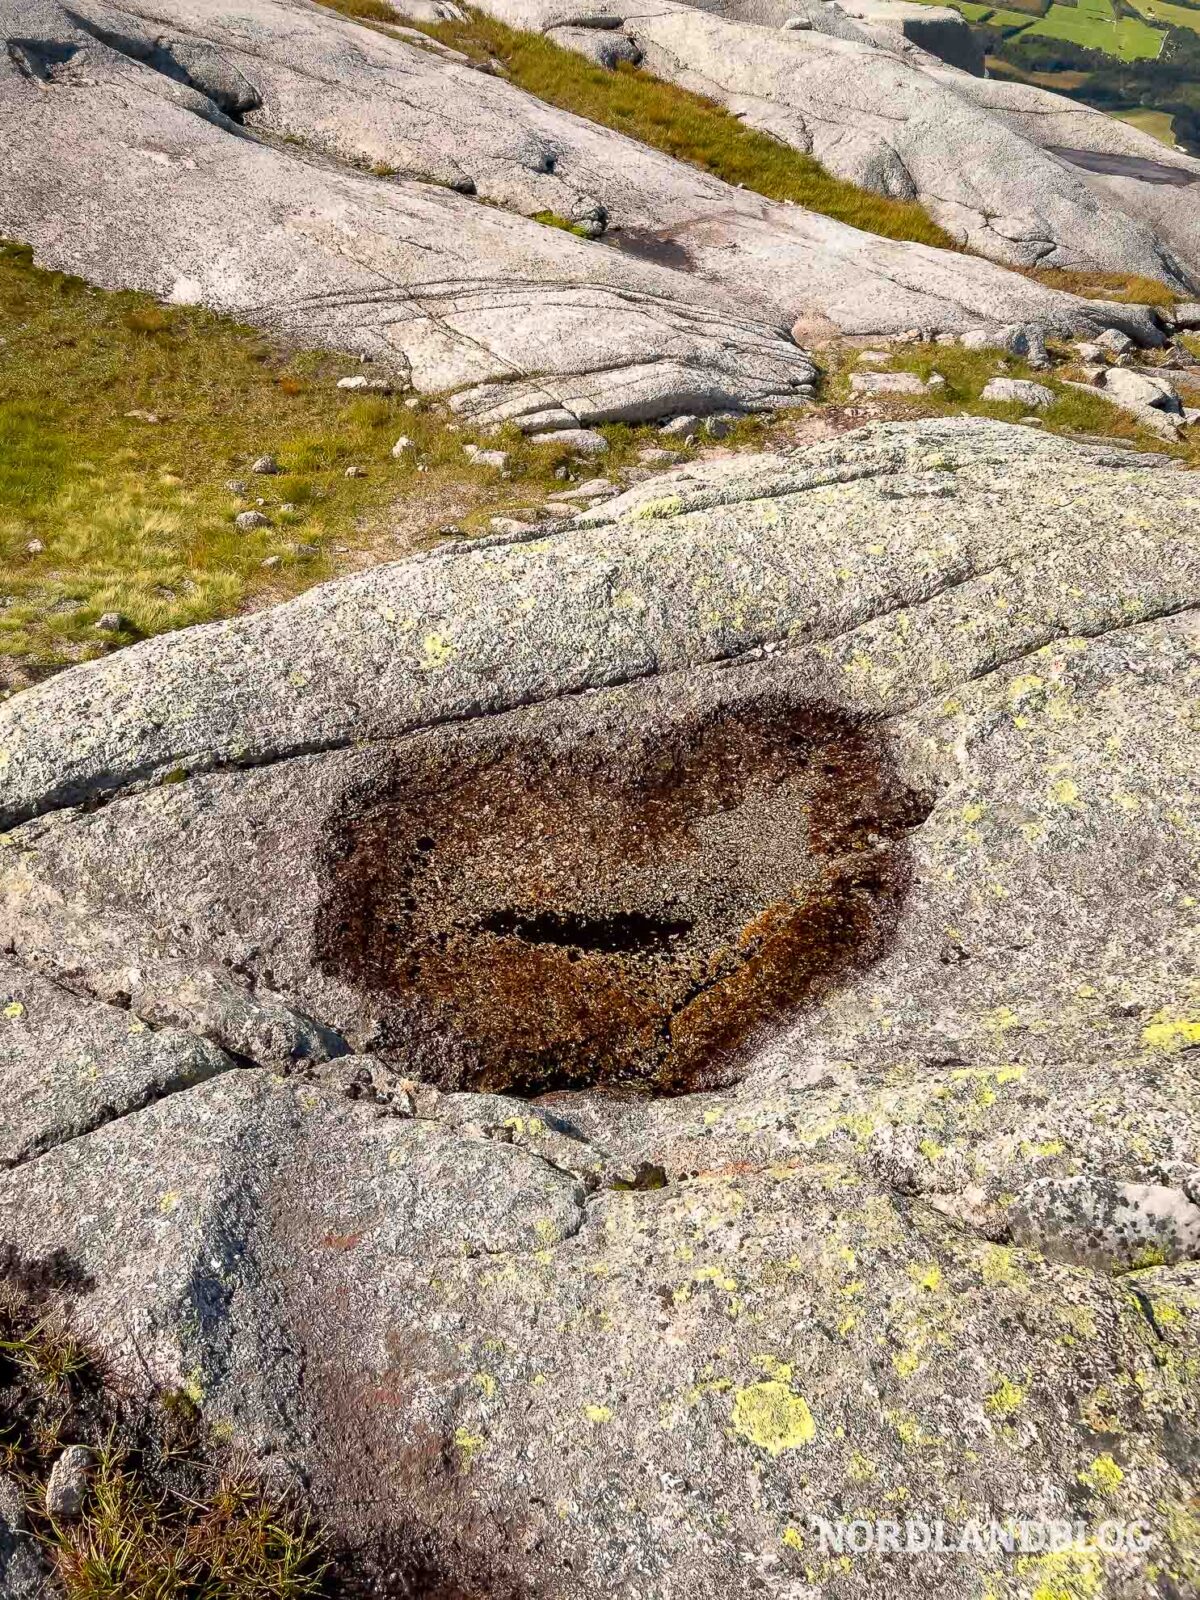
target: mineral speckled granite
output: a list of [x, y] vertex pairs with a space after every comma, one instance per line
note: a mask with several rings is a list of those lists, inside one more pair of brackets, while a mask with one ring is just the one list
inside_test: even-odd
[[[153, 641], [29, 689], [0, 708], [8, 831], [0, 855], [0, 934], [7, 952], [3, 1103], [18, 1103], [32, 1067], [48, 1084], [0, 1182], [0, 1236], [26, 1256], [61, 1250], [80, 1268], [68, 1314], [132, 1380], [184, 1386], [270, 1469], [302, 1474], [321, 1513], [396, 1574], [397, 1591], [496, 1597], [909, 1597], [1186, 1596], [1197, 1590], [1195, 1466], [1200, 1450], [1200, 726], [1200, 479], [1155, 459], [968, 419], [875, 426], [807, 451], [684, 467], [560, 528], [417, 560], [333, 583], [274, 611]], [[1145, 1520], [1150, 1550], [893, 1556], [823, 1550], [812, 1518]], [[104, 1090], [70, 1061], [74, 1040], [112, 1079]]]
[[[966, 254], [884, 239], [793, 205], [774, 203], [539, 101], [414, 34], [353, 22], [303, 0], [169, 0], [169, 5], [3, 0], [0, 20], [0, 235], [32, 243], [39, 261], [110, 287], [136, 287], [179, 302], [200, 302], [300, 342], [360, 352], [422, 392], [455, 390], [458, 408], [484, 423], [514, 418], [531, 431], [585, 422], [788, 404], [809, 392], [815, 369], [793, 340], [925, 330], [949, 334], [1023, 323], [1066, 335], [1121, 326], [1145, 344], [1162, 340], [1149, 308], [1076, 298]], [[1031, 160], [1073, 198], [1060, 208], [1058, 240], [1006, 257], [1182, 276], [1167, 266], [1150, 227], [1099, 201], [1068, 166], [1053, 162], [984, 111], [962, 105], [960, 114], [989, 129], [1023, 170]], [[599, 244], [529, 220], [550, 212], [600, 240]], [[961, 104], [936, 82], [897, 62], [928, 94]], [[975, 125], [943, 137], [944, 152], [977, 135]]]

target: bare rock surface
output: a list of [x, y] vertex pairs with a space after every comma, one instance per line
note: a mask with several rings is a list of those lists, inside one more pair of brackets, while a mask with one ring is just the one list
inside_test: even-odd
[[[814, 156], [835, 173], [875, 192], [920, 201], [951, 235], [979, 254], [1015, 267], [1047, 266], [1150, 275], [1179, 288], [1196, 282], [1200, 264], [1189, 224], [1155, 231], [1163, 206], [1154, 196], [1148, 200], [1152, 223], [1114, 191], [1096, 188], [1079, 168], [987, 108], [992, 85], [918, 51], [911, 57], [845, 15], [837, 29], [818, 21], [824, 5], [807, 10], [813, 26], [798, 31], [780, 26], [792, 8], [783, 0], [761, 0], [751, 13], [779, 16], [773, 28], [745, 19], [740, 3], [702, 9], [665, 0], [652, 6], [629, 5], [626, 0], [599, 0], [589, 12], [595, 26], [618, 26], [638, 45], [645, 66], [664, 78], [718, 99], [745, 121]], [[554, 33], [559, 22], [578, 19], [567, 0], [484, 0], [483, 9], [514, 25]], [[1185, 209], [1196, 210], [1183, 188]]]
[[[198, 300], [308, 343], [323, 343], [371, 355], [388, 374], [342, 380], [361, 389], [410, 381], [419, 390], [460, 389], [463, 409], [493, 421], [514, 414], [530, 427], [575, 427], [581, 421], [784, 403], [813, 380], [812, 364], [780, 332], [793, 327], [797, 338], [1027, 324], [1064, 334], [1092, 334], [1115, 324], [1147, 344], [1162, 340], [1148, 308], [1077, 299], [969, 256], [885, 239], [733, 187], [615, 133], [557, 110], [398, 31], [367, 27], [300, 0], [262, 0], [231, 10], [225, 0], [175, 0], [118, 7], [91, 0], [68, 12], [45, 0], [6, 0], [0, 13], [12, 45], [0, 84], [0, 231], [34, 243], [39, 259], [110, 286], [137, 286], [176, 300]], [[550, 212], [618, 247], [606, 249], [526, 220]]]
[[1115, 205], [1127, 214], [1146, 223], [1179, 261], [1189, 264], [1193, 277], [1200, 258], [1200, 160], [1171, 147], [1140, 129], [1040, 87], [991, 78], [965, 82], [961, 73], [941, 75], [947, 86], [1074, 169], [1107, 205]]
[[[876, 426], [794, 454], [688, 464], [569, 521], [337, 581], [277, 610], [148, 642], [25, 691], [0, 708], [7, 827], [0, 858], [0, 932], [11, 961], [88, 999], [79, 1037], [162, 1015], [225, 1048], [231, 1007], [274, 1004], [324, 1030], [325, 1052], [246, 1036], [220, 1072], [39, 1149], [0, 1177], [0, 1236], [25, 1256], [63, 1250], [80, 1266], [70, 1316], [132, 1379], [182, 1386], [265, 1463], [302, 1473], [320, 1510], [405, 1584], [460, 1594], [674, 1596], [1028, 1596], [1061, 1580], [1045, 1552], [960, 1550], [911, 1560], [824, 1547], [813, 1518], [1045, 1518], [1082, 1524], [1096, 1594], [1142, 1595], [1154, 1572], [1189, 1593], [1200, 1349], [1200, 782], [1196, 767], [1200, 494], [1195, 476], [1122, 449], [1079, 445], [1000, 423], [943, 420]], [[1112, 1518], [1145, 1521], [1150, 1549], [1100, 1549], [1096, 1531]]]
[[20, 1485], [12, 1476], [0, 1474], [0, 1595], [5, 1600], [53, 1600], [53, 1595], [45, 1579], [35, 1540], [28, 1527]]
[[[459, 411], [487, 422], [515, 418], [529, 429], [729, 408], [759, 409], [788, 404], [812, 382], [812, 362], [756, 308], [727, 310], [728, 297], [683, 280], [669, 268], [625, 257], [434, 185], [376, 177], [301, 143], [279, 147], [249, 136], [238, 123], [259, 100], [259, 92], [221, 51], [178, 25], [174, 42], [156, 43], [146, 23], [111, 12], [89, 19], [40, 0], [11, 0], [2, 14], [8, 47], [0, 60], [0, 233], [34, 243], [38, 259], [109, 287], [134, 287], [243, 316], [298, 343], [352, 349], [377, 360], [392, 381], [424, 390], [454, 390]], [[355, 40], [375, 35], [318, 13], [322, 26], [350, 28]], [[282, 30], [279, 49], [295, 42]]]

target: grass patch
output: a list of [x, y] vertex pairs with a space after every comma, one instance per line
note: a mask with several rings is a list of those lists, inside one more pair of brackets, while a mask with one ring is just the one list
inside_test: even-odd
[[[828, 173], [816, 160], [745, 124], [716, 102], [663, 81], [625, 62], [609, 71], [537, 34], [514, 29], [472, 10], [464, 20], [411, 25], [493, 71], [498, 63], [515, 86], [543, 101], [610, 128], [726, 181], [779, 201], [789, 201], [878, 235], [950, 249], [959, 248], [919, 205], [875, 195]], [[362, 17], [361, 5], [370, 5], [373, 19], [377, 0], [325, 0], [332, 8], [352, 17]], [[397, 13], [389, 12], [391, 21], [405, 23]]]
[[[201, 309], [164, 307], [144, 295], [96, 290], [77, 279], [35, 268], [28, 249], [0, 243], [0, 683], [9, 685], [143, 636], [222, 617], [292, 595], [337, 571], [400, 554], [445, 534], [485, 529], [491, 515], [527, 513], [541, 504], [569, 453], [562, 445], [533, 446], [514, 429], [488, 440], [427, 401], [410, 410], [404, 396], [356, 395], [336, 388], [338, 377], [371, 370], [347, 358], [285, 350], [257, 332]], [[626, 466], [654, 435], [651, 429], [612, 429], [610, 453], [592, 466], [570, 468], [576, 478]], [[508, 477], [466, 461], [463, 446], [472, 442], [509, 450]], [[271, 525], [243, 533], [233, 518], [260, 497]], [[279, 476], [252, 475], [249, 464], [265, 453], [278, 459]], [[95, 624], [106, 611], [121, 614], [119, 634], [97, 632]], [[390, 450], [402, 434], [413, 442], [399, 459]], [[348, 466], [365, 467], [366, 477], [346, 478]], [[397, 549], [396, 528], [405, 528], [407, 542]]]
[[584, 225], [572, 222], [568, 219], [552, 211], [544, 211], [535, 214], [531, 219], [543, 225], [571, 233], [579, 237], [587, 238], [591, 236], [588, 229]]
[[[0, 1469], [17, 1485], [35, 1552], [64, 1600], [301, 1600], [323, 1593], [326, 1565], [321, 1542], [302, 1511], [266, 1489], [203, 1425], [196, 1409], [184, 1396], [167, 1394], [135, 1406], [120, 1392], [101, 1362], [70, 1333], [53, 1305], [86, 1287], [63, 1256], [27, 1263], [6, 1248], [0, 1261]], [[46, 1487], [55, 1459], [71, 1443], [89, 1449], [92, 1463], [80, 1517], [55, 1519], [47, 1510]]]
[[[1200, 437], [1173, 445], [1138, 425], [1133, 417], [1104, 398], [1100, 391], [1078, 389], [1064, 383], [1058, 371], [1036, 370], [1017, 358], [1004, 358], [996, 351], [974, 351], [933, 343], [891, 347], [890, 370], [914, 372], [925, 382], [936, 372], [946, 379], [946, 388], [928, 396], [888, 396], [887, 409], [898, 417], [972, 415], [1016, 423], [1031, 413], [1023, 404], [982, 401], [982, 391], [989, 379], [998, 376], [1028, 379], [1055, 391], [1055, 403], [1037, 414], [1043, 431], [1074, 437], [1081, 435], [1111, 439], [1181, 459], [1194, 468], [1200, 465]], [[849, 376], [858, 362], [852, 351], [830, 376], [827, 387], [830, 400], [843, 402], [850, 397]]]
[[1081, 271], [1055, 268], [1033, 268], [1029, 269], [1014, 269], [1050, 287], [1085, 298], [1101, 299], [1166, 308], [1186, 298], [1158, 280], [1140, 275]]

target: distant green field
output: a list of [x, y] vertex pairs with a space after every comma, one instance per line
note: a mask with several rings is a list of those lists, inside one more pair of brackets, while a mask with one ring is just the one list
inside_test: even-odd
[[[1044, 16], [1031, 20], [1030, 14], [1003, 7], [990, 8], [971, 0], [948, 0], [969, 22], [1007, 30], [1020, 30], [1024, 36], [1038, 36], [1069, 41], [1079, 46], [1104, 52], [1123, 61], [1158, 58], [1165, 36], [1162, 28], [1136, 18], [1115, 15], [1109, 0], [1079, 0], [1073, 4], [1052, 3]], [[1133, 0], [1141, 13], [1162, 23], [1191, 27], [1200, 33], [1200, 13], [1171, 3], [1167, 0]], [[936, 4], [945, 0], [927, 0]]]
[[1125, 122], [1152, 136], [1170, 148], [1176, 148], [1172, 127], [1172, 119], [1168, 113], [1146, 108], [1140, 108], [1126, 112], [1113, 113], [1114, 120]]
[[1136, 19], [1115, 16], [1108, 0], [1079, 0], [1075, 6], [1052, 5], [1046, 16], [1032, 24], [1026, 31], [1030, 35], [1069, 40], [1085, 48], [1100, 50], [1121, 60], [1154, 59], [1159, 55], [1164, 39], [1164, 32]]
[[1172, 26], [1191, 29], [1200, 34], [1200, 10], [1169, 3], [1168, 0], [1130, 0], [1130, 4], [1143, 16], [1148, 19]]

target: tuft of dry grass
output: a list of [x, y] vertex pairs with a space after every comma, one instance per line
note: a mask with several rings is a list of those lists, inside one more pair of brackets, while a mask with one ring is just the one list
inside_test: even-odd
[[832, 175], [815, 160], [763, 132], [750, 128], [720, 104], [624, 63], [610, 71], [538, 34], [518, 30], [473, 10], [461, 21], [411, 24], [380, 0], [324, 0], [331, 8], [355, 19], [388, 20], [414, 27], [492, 71], [499, 66], [517, 87], [545, 102], [625, 134], [672, 157], [775, 200], [789, 201], [879, 235], [950, 249], [959, 248], [918, 204], [879, 196]]
[[43, 1535], [54, 1574], [67, 1600], [301, 1600], [322, 1593], [324, 1568], [317, 1541], [307, 1521], [273, 1502], [245, 1471], [220, 1472], [203, 1500], [156, 1489], [144, 1480], [129, 1453], [111, 1442], [98, 1451], [82, 1518], [70, 1524], [50, 1524]]
[[1085, 298], [1110, 300], [1165, 308], [1184, 298], [1159, 280], [1140, 275], [1094, 272], [1053, 268], [1032, 268], [1023, 273], [1049, 287]]
[[[304, 1511], [271, 1491], [205, 1427], [194, 1404], [181, 1395], [163, 1395], [135, 1404], [116, 1387], [104, 1366], [68, 1328], [55, 1299], [53, 1263], [17, 1261], [10, 1249], [0, 1249], [0, 1468], [16, 1485], [52, 1591], [66, 1600], [301, 1600], [323, 1593], [327, 1567], [321, 1538]], [[80, 1517], [56, 1520], [47, 1510], [46, 1488], [53, 1462], [68, 1444], [83, 1444], [93, 1457]]]

